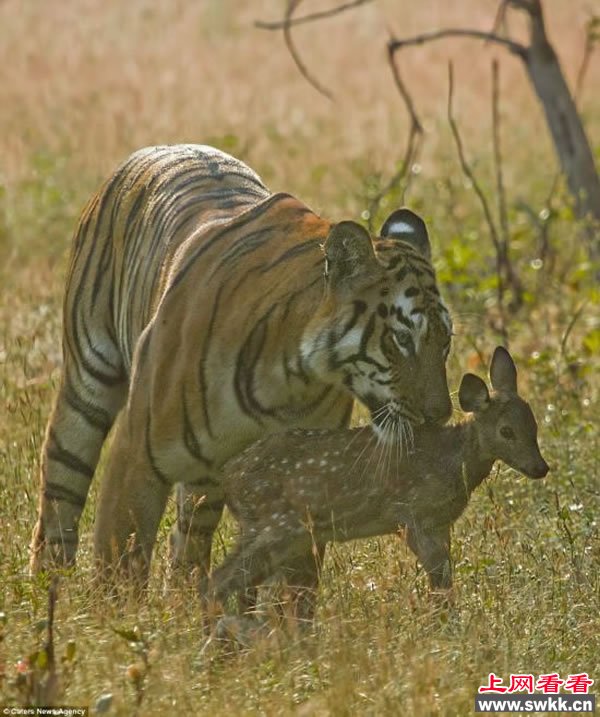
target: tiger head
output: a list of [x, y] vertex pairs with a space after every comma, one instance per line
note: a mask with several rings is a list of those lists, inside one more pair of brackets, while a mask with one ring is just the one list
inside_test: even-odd
[[432, 266], [428, 233], [423, 220], [406, 208], [393, 213], [383, 225], [380, 236], [374, 240], [363, 227], [350, 220], [333, 225], [324, 243], [326, 288], [320, 308], [308, 325], [304, 335], [302, 355], [309, 368], [331, 384], [342, 385], [370, 410], [376, 432], [385, 439], [398, 433], [411, 432], [411, 426], [425, 422], [443, 423], [449, 418], [452, 408], [447, 384], [445, 364], [451, 344], [452, 326], [450, 316], [440, 296]]

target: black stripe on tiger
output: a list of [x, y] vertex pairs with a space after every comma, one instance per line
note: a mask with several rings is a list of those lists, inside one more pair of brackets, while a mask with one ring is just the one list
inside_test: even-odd
[[44, 498], [49, 501], [63, 502], [80, 508], [84, 507], [87, 496], [79, 493], [68, 488], [63, 485], [48, 481], [45, 485], [43, 491]]
[[108, 433], [112, 424], [112, 419], [108, 412], [100, 407], [82, 399], [78, 392], [75, 390], [68, 375], [65, 380], [65, 389], [64, 394], [67, 404], [91, 426], [99, 430], [105, 437]]
[[272, 210], [273, 206], [280, 202], [292, 198], [290, 194], [278, 193], [271, 196], [257, 205], [246, 211], [231, 221], [227, 223], [225, 227], [219, 230], [186, 257], [182, 266], [178, 268], [177, 274], [171, 282], [169, 287], [168, 292], [174, 291], [177, 286], [185, 277], [188, 271], [196, 265], [200, 257], [214, 247], [214, 245], [226, 238], [232, 232], [255, 220], [259, 219], [264, 214]]
[[366, 312], [368, 307], [366, 302], [359, 300], [354, 300], [353, 303], [353, 312], [351, 317], [342, 329], [341, 334], [342, 337], [346, 335], [349, 331], [353, 329], [356, 325], [360, 316]]
[[235, 242], [231, 246], [223, 255], [211, 273], [210, 278], [221, 273], [225, 267], [230, 268], [234, 267], [236, 263], [247, 255], [255, 251], [265, 245], [278, 231], [277, 225], [272, 225], [255, 230], [243, 235]]
[[208, 404], [209, 399], [208, 394], [208, 382], [207, 378], [208, 364], [208, 356], [211, 344], [211, 339], [215, 329], [216, 318], [219, 308], [221, 297], [225, 286], [223, 283], [218, 289], [211, 311], [208, 328], [204, 339], [201, 358], [199, 366], [198, 375], [200, 390], [200, 398], [202, 406], [202, 411], [205, 428], [210, 438], [214, 438], [214, 434], [212, 426]]
[[262, 425], [262, 416], [274, 416], [273, 411], [264, 406], [256, 399], [254, 391], [254, 382], [255, 370], [261, 356], [266, 341], [268, 330], [268, 320], [276, 307], [271, 307], [267, 313], [258, 320], [242, 345], [236, 359], [234, 379], [234, 388], [236, 397], [241, 410]]
[[172, 482], [168, 478], [161, 470], [156, 462], [155, 458], [152, 451], [150, 435], [151, 427], [151, 420], [150, 416], [147, 416], [145, 426], [145, 444], [146, 454], [154, 475], [162, 485], [170, 488], [172, 486]]
[[49, 460], [55, 461], [63, 465], [73, 471], [82, 475], [91, 480], [94, 474], [94, 469], [79, 457], [65, 448], [61, 443], [56, 435], [55, 429], [51, 428], [48, 434], [48, 439], [47, 456]]
[[55, 537], [45, 538], [46, 544], [51, 545], [78, 544], [78, 536], [77, 531], [73, 530], [66, 530], [59, 535]]
[[[289, 293], [285, 298], [285, 302], [282, 314], [282, 321], [285, 322], [288, 318], [293, 310], [294, 306], [297, 302], [302, 302], [306, 295], [307, 291], [311, 290], [318, 284], [323, 282], [323, 276], [318, 276], [317, 278], [310, 282], [303, 288]], [[323, 261], [319, 261], [317, 266], [321, 265]]]
[[183, 427], [184, 431], [183, 436], [185, 445], [190, 454], [197, 460], [209, 468], [213, 468], [213, 462], [203, 455], [200, 443], [196, 437], [190, 415], [186, 397], [186, 391], [184, 386], [182, 386], [182, 394], [181, 398], [183, 415]]

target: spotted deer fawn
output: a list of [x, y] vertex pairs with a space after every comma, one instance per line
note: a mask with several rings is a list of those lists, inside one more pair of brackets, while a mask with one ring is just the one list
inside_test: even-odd
[[452, 585], [450, 554], [450, 528], [466, 508], [471, 494], [489, 474], [497, 458], [531, 478], [543, 478], [549, 470], [537, 444], [537, 424], [529, 405], [517, 393], [517, 371], [510, 355], [503, 347], [497, 347], [490, 365], [491, 395], [484, 381], [471, 373], [464, 375], [459, 390], [460, 407], [473, 415], [455, 426], [421, 426], [416, 429], [411, 453], [400, 456], [391, 450], [380, 464], [385, 476], [375, 465], [381, 453], [373, 450], [373, 433], [369, 428], [314, 431], [297, 430], [272, 436], [254, 445], [225, 466], [228, 506], [240, 524], [241, 533], [237, 544], [221, 566], [200, 587], [202, 593], [222, 603], [233, 593], [241, 597], [276, 574], [282, 574], [296, 591], [298, 616], [311, 617], [319, 567], [327, 543], [395, 533], [400, 526], [406, 526], [407, 543], [427, 571], [433, 591], [447, 591]]

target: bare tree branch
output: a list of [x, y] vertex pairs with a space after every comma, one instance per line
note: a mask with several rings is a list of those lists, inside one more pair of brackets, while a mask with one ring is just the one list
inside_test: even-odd
[[[374, 0], [353, 0], [330, 9], [309, 14], [296, 18], [290, 19], [289, 26], [294, 26], [329, 18], [373, 1]], [[253, 24], [258, 28], [271, 31], [285, 28], [285, 21], [264, 21], [258, 20]]]
[[470, 182], [481, 203], [495, 249], [498, 253], [500, 247], [500, 243], [497, 231], [488, 202], [466, 158], [462, 139], [456, 122], [453, 113], [453, 102], [454, 88], [453, 65], [451, 60], [448, 65], [448, 77], [449, 87], [448, 92], [447, 115], [448, 120], [455, 143], [462, 171]]
[[[476, 29], [452, 28], [420, 34], [409, 38], [392, 38], [388, 44], [388, 53], [393, 56], [400, 49], [452, 37], [463, 37], [476, 39], [502, 47], [522, 60], [537, 97], [543, 108], [546, 120], [562, 170], [566, 177], [569, 191], [575, 199], [576, 215], [585, 222], [584, 232], [592, 258], [600, 257], [600, 242], [598, 230], [600, 223], [600, 179], [589, 140], [579, 114], [576, 102], [589, 62], [594, 42], [599, 38], [596, 31], [598, 19], [593, 18], [584, 55], [574, 100], [567, 84], [557, 55], [547, 36], [541, 0], [500, 0], [491, 33]], [[300, 73], [319, 92], [332, 100], [332, 94], [316, 77], [309, 72], [292, 40], [291, 28], [294, 24], [324, 19], [367, 3], [372, 0], [343, 0], [337, 7], [295, 19], [293, 16], [302, 0], [287, 0], [287, 9], [282, 23], [256, 23], [267, 29], [282, 29], [287, 47]], [[507, 30], [508, 8], [525, 12], [529, 17], [529, 44], [525, 45], [509, 38]], [[406, 157], [411, 158], [418, 149], [419, 132], [415, 133], [410, 131]], [[412, 105], [396, 68], [395, 81], [409, 111]], [[404, 180], [405, 165], [392, 177], [392, 187]]]
[[508, 245], [508, 219], [507, 212], [506, 195], [503, 178], [502, 156], [500, 142], [500, 123], [499, 100], [499, 71], [498, 62], [495, 58], [492, 62], [492, 117], [493, 139], [493, 150], [496, 179], [496, 186], [498, 197], [498, 211], [503, 243]]
[[512, 53], [524, 59], [526, 58], [528, 48], [521, 44], [493, 33], [472, 29], [454, 28], [420, 34], [409, 38], [399, 39], [394, 39], [389, 43], [388, 47], [391, 52], [394, 52], [405, 47], [425, 44], [425, 43], [451, 37], [463, 37], [479, 39], [503, 46]]
[[502, 158], [500, 144], [499, 92], [498, 64], [496, 59], [492, 61], [492, 125], [494, 165], [496, 177], [496, 186], [501, 237], [498, 243], [498, 251], [501, 253], [500, 260], [501, 265], [507, 257], [508, 252], [509, 234], [508, 221], [506, 203], [506, 195], [503, 178]]
[[600, 39], [600, 34], [598, 28], [600, 25], [600, 17], [594, 15], [586, 25], [586, 38], [582, 60], [577, 76], [574, 94], [574, 101], [578, 105], [592, 54], [596, 48], [596, 45]]
[[308, 70], [296, 48], [291, 36], [291, 25], [293, 14], [303, 0], [288, 0], [288, 3], [282, 27], [285, 43], [299, 71], [307, 81], [310, 84], [321, 94], [331, 100], [333, 99], [332, 93], [319, 82]]
[[517, 9], [525, 10], [530, 16], [539, 15], [541, 11], [540, 3], [539, 0], [506, 0], [507, 4]]
[[565, 363], [568, 363], [566, 355], [566, 348], [569, 337], [577, 322], [589, 303], [589, 300], [585, 299], [577, 308], [565, 330], [561, 339], [560, 348], [560, 353]]
[[505, 31], [507, 3], [507, 0], [501, 0], [497, 10], [495, 16], [490, 34], [494, 35], [498, 35], [501, 28]]
[[423, 132], [423, 128], [415, 109], [415, 106], [411, 96], [406, 86], [401, 77], [394, 55], [394, 51], [391, 46], [393, 41], [388, 42], [388, 59], [395, 83], [403, 99], [410, 117], [411, 123], [414, 127], [416, 132], [422, 134]]
[[496, 258], [496, 271], [498, 283], [497, 293], [501, 324], [500, 331], [506, 340], [506, 325], [504, 307], [504, 294], [505, 290], [502, 263], [502, 250], [501, 243], [488, 201], [471, 167], [467, 161], [462, 140], [453, 112], [454, 81], [452, 61], [448, 65], [448, 92], [447, 117], [456, 147], [458, 156], [462, 171], [470, 182], [480, 202], [495, 250]]
[[403, 100], [409, 116], [410, 128], [404, 155], [399, 169], [386, 184], [372, 199], [368, 207], [369, 219], [369, 230], [373, 231], [373, 220], [383, 198], [391, 191], [397, 187], [406, 179], [406, 183], [403, 190], [402, 203], [409, 187], [411, 175], [410, 171], [420, 152], [424, 134], [423, 127], [416, 112], [413, 100], [402, 78], [393, 53], [388, 47], [388, 60], [396, 86]]
[[510, 307], [514, 311], [522, 305], [523, 297], [523, 290], [519, 279], [512, 264], [510, 254], [510, 235], [506, 197], [503, 175], [502, 158], [500, 134], [500, 113], [499, 64], [495, 58], [492, 62], [492, 123], [494, 164], [496, 177], [496, 187], [500, 228], [500, 244], [501, 254], [499, 260], [500, 268], [505, 271], [506, 280], [512, 291], [513, 296]]

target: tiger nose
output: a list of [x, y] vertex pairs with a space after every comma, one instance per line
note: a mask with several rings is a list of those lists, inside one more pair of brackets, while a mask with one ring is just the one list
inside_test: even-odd
[[441, 398], [438, 396], [426, 402], [424, 414], [426, 422], [430, 423], [443, 424], [450, 418], [452, 411], [452, 405], [449, 395]]

